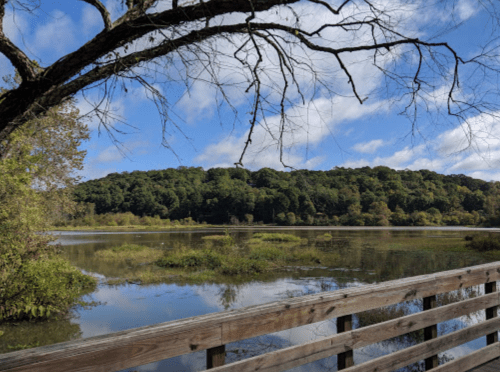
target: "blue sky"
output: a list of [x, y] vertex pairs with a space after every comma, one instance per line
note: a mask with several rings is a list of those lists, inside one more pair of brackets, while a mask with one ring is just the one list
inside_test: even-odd
[[[457, 122], [442, 116], [446, 81], [435, 80], [435, 89], [427, 96], [435, 105], [419, 121], [419, 133], [412, 135], [410, 122], [398, 114], [402, 109], [401, 103], [392, 101], [379, 93], [384, 86], [382, 75], [372, 65], [368, 55], [345, 57], [360, 93], [369, 98], [362, 106], [353, 98], [345, 77], [335, 70], [324, 79], [339, 94], [333, 97], [320, 94], [302, 106], [296, 96], [287, 108], [287, 113], [293, 118], [284, 137], [284, 162], [299, 169], [327, 170], [336, 166], [352, 167], [385, 165], [397, 169], [429, 169], [443, 174], [460, 173], [486, 180], [500, 180], [500, 125], [486, 116], [470, 117], [469, 123], [475, 134], [471, 147], [463, 152], [468, 143], [466, 132]], [[245, 77], [234, 63], [223, 55], [218, 72], [222, 80], [233, 84], [226, 90], [237, 110], [237, 115], [226, 105], [218, 105], [215, 87], [200, 81], [191, 81], [188, 91], [182, 83], [170, 81], [153, 85], [168, 98], [171, 116], [183, 133], [169, 126], [165, 136], [173, 151], [162, 146], [162, 127], [160, 117], [146, 90], [139, 85], [127, 85], [127, 93], [118, 88], [109, 104], [115, 119], [109, 122], [127, 135], [115, 133], [122, 145], [116, 146], [94, 115], [89, 117], [88, 122], [92, 132], [90, 141], [83, 146], [88, 152], [82, 175], [84, 179], [98, 178], [114, 172], [159, 169], [182, 166], [227, 167], [238, 161], [249, 129], [249, 106], [252, 96], [240, 88]], [[73, 51], [97, 34], [104, 27], [97, 11], [83, 1], [41, 1], [41, 8], [33, 15], [8, 9], [4, 26], [6, 34], [32, 58], [47, 66], [69, 52]], [[400, 2], [387, 0], [378, 2], [393, 9], [402, 8], [394, 17], [400, 17], [401, 27], [410, 35], [426, 39], [448, 24], [459, 23], [461, 27], [437, 37], [434, 41], [446, 41], [464, 57], [469, 58], [479, 51], [480, 45], [489, 39], [491, 30], [486, 12], [474, 0], [457, 0], [454, 8], [442, 9], [426, 1]], [[256, 128], [253, 141], [243, 162], [247, 168], [254, 170], [265, 166], [281, 170], [279, 152], [271, 134], [276, 135], [279, 122], [278, 115], [268, 114], [266, 124]], [[292, 7], [302, 16], [303, 28], [311, 28], [330, 17], [318, 5], [301, 2]], [[88, 113], [101, 96], [95, 89], [77, 97], [77, 105], [82, 114]], [[323, 56], [310, 55], [322, 72], [334, 65], [334, 61]], [[119, 0], [104, 1], [115, 19], [123, 13]], [[349, 36], [332, 34], [325, 37], [334, 43], [356, 43]], [[0, 54], [0, 72], [12, 72], [12, 66]], [[262, 14], [266, 20], [275, 17], [286, 18], [286, 12]], [[306, 87], [311, 84], [311, 77], [304, 73], [298, 80]], [[228, 47], [220, 41], [212, 46], [221, 50]], [[267, 62], [272, 75], [273, 61], [271, 56]], [[160, 1], [160, 6], [169, 7], [170, 1]], [[203, 80], [206, 72], [194, 69]], [[224, 21], [239, 19], [235, 14]], [[276, 99], [269, 90], [270, 100]]]

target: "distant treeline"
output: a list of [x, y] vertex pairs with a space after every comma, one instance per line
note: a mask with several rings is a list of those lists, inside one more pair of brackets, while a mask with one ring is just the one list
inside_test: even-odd
[[383, 166], [373, 168], [367, 167], [355, 169], [336, 168], [329, 171], [317, 171], [301, 170], [286, 172], [265, 168], [255, 172], [239, 168], [216, 168], [205, 171], [201, 168], [187, 167], [153, 171], [139, 171], [110, 174], [104, 178], [81, 183], [75, 190], [76, 201], [88, 204], [86, 215], [73, 216], [78, 219], [91, 218], [92, 207], [97, 214], [130, 212], [137, 216], [155, 216], [162, 219], [181, 220], [188, 218], [192, 221], [214, 224], [263, 223], [274, 223], [282, 225], [337, 225], [372, 226], [476, 225], [500, 225], [500, 182], [487, 182], [462, 175], [443, 175], [427, 170], [414, 171], [406, 170], [397, 171]]

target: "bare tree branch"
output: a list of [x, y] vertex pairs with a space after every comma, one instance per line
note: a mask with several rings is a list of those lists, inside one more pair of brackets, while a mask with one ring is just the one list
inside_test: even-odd
[[21, 77], [24, 81], [33, 81], [36, 75], [35, 67], [28, 57], [13, 43], [5, 35], [3, 29], [3, 20], [5, 16], [5, 8], [7, 0], [0, 0], [0, 53], [3, 53], [10, 61], [14, 67], [18, 70]]
[[[6, 38], [0, 28], [0, 50], [18, 70], [23, 80], [21, 84], [0, 96], [0, 142], [26, 122], [81, 91], [104, 84], [109, 100], [111, 90], [106, 87], [129, 79], [141, 84], [153, 95], [164, 122], [173, 122], [168, 112], [172, 107], [148, 79], [161, 70], [169, 84], [169, 70], [182, 71], [182, 79], [188, 92], [194, 81], [210, 83], [218, 92], [217, 104], [224, 102], [235, 112], [230, 95], [226, 94], [224, 82], [218, 75], [228, 65], [243, 78], [237, 87], [247, 94], [251, 109], [248, 135], [238, 165], [243, 165], [243, 159], [251, 143], [256, 126], [261, 125], [268, 131], [280, 152], [280, 160], [284, 166], [283, 152], [288, 146], [286, 140], [294, 127], [289, 108], [314, 99], [320, 91], [330, 98], [339, 94], [353, 96], [361, 105], [371, 93], [366, 90], [348, 55], [355, 54], [372, 61], [396, 93], [392, 101], [403, 100], [401, 107], [415, 126], [417, 116], [417, 106], [425, 102], [425, 94], [442, 84], [447, 93], [447, 114], [465, 122], [472, 112], [490, 112], [495, 107], [495, 100], [463, 99], [461, 83], [469, 83], [461, 74], [466, 66], [474, 66], [485, 74], [500, 75], [497, 39], [486, 45], [481, 56], [465, 60], [446, 42], [433, 37], [419, 39], [402, 31], [398, 22], [382, 5], [365, 0], [346, 0], [335, 6], [325, 0], [306, 0], [317, 8], [323, 7], [327, 22], [304, 26], [301, 21], [306, 15], [297, 10], [299, 0], [214, 0], [189, 2], [178, 6], [175, 0], [171, 9], [156, 11], [157, 0], [126, 0], [127, 10], [112, 24], [109, 12], [100, 0], [82, 0], [94, 6], [101, 14], [106, 28], [76, 51], [66, 55], [43, 70], [38, 70], [22, 51]], [[331, 60], [326, 79], [316, 68], [317, 56]], [[342, 83], [340, 92], [331, 84], [332, 76], [347, 76], [347, 89]], [[266, 118], [271, 114], [281, 118], [278, 128], [269, 127]], [[353, 35], [351, 42], [339, 41], [330, 35]], [[7, 0], [0, 0], [0, 26], [4, 16]], [[247, 18], [231, 24], [233, 12]], [[222, 40], [231, 50], [221, 50], [215, 45]], [[311, 81], [305, 84], [302, 73], [307, 73]], [[283, 9], [283, 14], [274, 13], [274, 9]], [[149, 78], [144, 71], [153, 71]], [[19, 1], [29, 5], [31, 0]], [[495, 7], [493, 3], [482, 6]]]
[[102, 3], [100, 0], [81, 0], [95, 7], [100, 13], [102, 17], [103, 21], [105, 25], [105, 29], [109, 31], [110, 30], [112, 29], [113, 25], [112, 23], [110, 14], [106, 8]]

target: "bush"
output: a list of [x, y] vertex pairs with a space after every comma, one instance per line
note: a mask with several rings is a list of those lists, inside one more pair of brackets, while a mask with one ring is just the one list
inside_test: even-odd
[[47, 234], [40, 234], [46, 227], [49, 206], [44, 199], [46, 195], [38, 192], [32, 188], [33, 176], [28, 170], [36, 168], [31, 162], [28, 148], [26, 154], [16, 157], [0, 160], [0, 321], [33, 318], [42, 319], [58, 313], [66, 312], [75, 304], [82, 293], [95, 287], [96, 283], [95, 279], [84, 275], [61, 258], [57, 256], [55, 248], [49, 244], [54, 238]]
[[489, 234], [488, 236], [478, 235], [470, 236], [466, 236], [465, 239], [467, 241], [466, 246], [467, 247], [475, 250], [481, 252], [489, 251], [500, 250], [500, 234]]
[[125, 260], [132, 264], [149, 263], [155, 261], [163, 256], [163, 252], [162, 250], [150, 248], [146, 246], [142, 246], [133, 244], [124, 244], [124, 245], [115, 247], [108, 249], [98, 251], [94, 254], [101, 259], [109, 261]]
[[213, 269], [220, 267], [224, 258], [224, 256], [209, 250], [199, 251], [201, 250], [189, 250], [174, 253], [166, 257], [160, 259], [155, 262], [159, 267], [177, 267], [182, 268], [195, 267]]
[[286, 258], [286, 254], [280, 249], [273, 246], [263, 245], [265, 246], [259, 246], [253, 247], [249, 256], [250, 259], [258, 260], [273, 261], [283, 260]]
[[267, 269], [268, 265], [267, 263], [262, 261], [258, 261], [250, 259], [238, 257], [229, 257], [221, 266], [218, 270], [218, 272], [224, 275], [233, 275], [252, 274], [264, 272]]
[[93, 291], [96, 285], [96, 279], [85, 275], [61, 258], [54, 257], [52, 258], [29, 261], [22, 265], [17, 272], [8, 276], [9, 285], [0, 289], [0, 296], [2, 305], [0, 305], [0, 320], [17, 320], [35, 318], [46, 318], [52, 315], [66, 312], [77, 300], [83, 293]]

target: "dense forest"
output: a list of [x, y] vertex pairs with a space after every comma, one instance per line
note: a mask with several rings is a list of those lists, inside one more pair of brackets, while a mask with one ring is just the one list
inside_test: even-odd
[[281, 225], [339, 225], [370, 226], [480, 225], [499, 225], [500, 182], [487, 182], [462, 175], [443, 175], [430, 171], [395, 170], [382, 166], [373, 168], [367, 167], [355, 169], [335, 168], [328, 171], [299, 170], [286, 172], [265, 168], [255, 172], [240, 168], [215, 168], [205, 171], [201, 168], [188, 167], [151, 171], [139, 171], [110, 174], [104, 178], [80, 183], [74, 193], [77, 202], [86, 204], [98, 214], [130, 212], [137, 216], [156, 216], [164, 219], [179, 220], [186, 219], [214, 224], [263, 223], [273, 223]]

